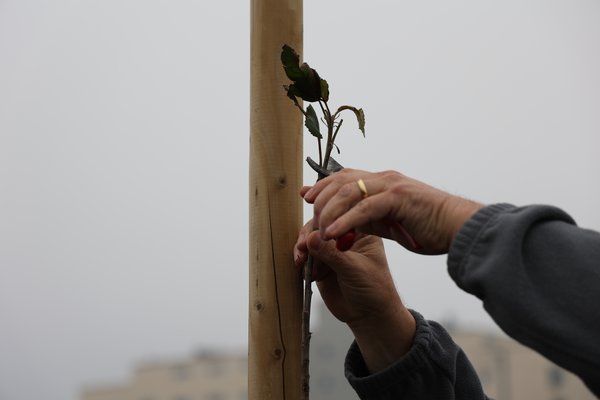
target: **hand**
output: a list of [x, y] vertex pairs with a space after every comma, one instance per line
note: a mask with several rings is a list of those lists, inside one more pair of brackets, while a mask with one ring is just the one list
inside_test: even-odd
[[[374, 173], [359, 170], [345, 169], [318, 182], [312, 187], [302, 187], [301, 194], [307, 202], [314, 204], [314, 220], [324, 240], [339, 237], [349, 230], [356, 229], [367, 234], [372, 234], [394, 240], [413, 252], [425, 254], [441, 254], [447, 252], [451, 242], [463, 224], [484, 205], [454, 196], [393, 171]], [[363, 179], [369, 196], [364, 199], [357, 183], [358, 179]]]
[[347, 324], [353, 332], [367, 365], [372, 372], [379, 371], [397, 360], [410, 349], [415, 331], [415, 323], [414, 318], [402, 303], [394, 285], [389, 269], [381, 238], [373, 236], [360, 235], [351, 250], [343, 252], [337, 250], [334, 241], [322, 241], [318, 231], [313, 231], [311, 221], [302, 228], [294, 250], [296, 265], [300, 268], [308, 258], [308, 254], [312, 255], [317, 272], [314, 276], [319, 290], [326, 305], [335, 317]]

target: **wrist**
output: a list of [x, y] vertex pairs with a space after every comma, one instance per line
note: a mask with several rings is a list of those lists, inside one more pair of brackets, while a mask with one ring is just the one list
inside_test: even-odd
[[390, 312], [385, 316], [366, 319], [349, 324], [367, 367], [371, 374], [376, 373], [388, 367], [396, 362], [404, 356], [410, 349], [413, 343], [416, 331], [416, 322], [413, 316], [400, 301], [399, 306], [393, 306], [389, 308]]
[[444, 214], [446, 217], [445, 225], [448, 229], [448, 237], [449, 239], [448, 248], [464, 224], [479, 210], [485, 206], [480, 203], [456, 196], [452, 196], [444, 203]]

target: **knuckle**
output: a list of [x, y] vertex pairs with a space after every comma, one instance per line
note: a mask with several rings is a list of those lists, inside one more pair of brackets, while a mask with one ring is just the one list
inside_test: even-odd
[[354, 183], [347, 183], [343, 185], [338, 192], [339, 195], [343, 197], [349, 197], [353, 192]]
[[392, 180], [399, 180], [405, 177], [404, 176], [404, 175], [397, 171], [393, 170], [387, 170], [380, 173], [383, 178], [386, 178]]
[[358, 212], [362, 214], [369, 214], [370, 211], [372, 207], [371, 202], [366, 199], [357, 203], [355, 207], [357, 211]]
[[318, 198], [317, 199], [313, 205], [313, 209], [314, 219], [318, 218], [325, 204], [325, 200]]
[[397, 182], [389, 186], [388, 190], [394, 195], [396, 195], [400, 196], [406, 194], [406, 185]]

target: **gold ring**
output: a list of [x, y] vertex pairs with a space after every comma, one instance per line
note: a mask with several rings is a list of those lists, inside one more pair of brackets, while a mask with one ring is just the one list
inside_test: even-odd
[[362, 179], [358, 179], [356, 183], [362, 195], [362, 197], [363, 199], [367, 197], [368, 197], [368, 192], [365, 184], [363, 180]]

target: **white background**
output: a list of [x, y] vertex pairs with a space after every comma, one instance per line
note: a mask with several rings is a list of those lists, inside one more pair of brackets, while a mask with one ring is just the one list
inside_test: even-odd
[[[249, 60], [249, 2], [105, 0], [0, 0], [0, 400], [75, 400], [83, 387], [127, 379], [132, 366], [146, 359], [184, 357], [202, 348], [243, 350], [246, 345], [247, 303]], [[546, 203], [565, 208], [582, 226], [600, 230], [600, 156], [600, 2], [589, 0], [534, 0], [426, 2], [305, 1], [305, 58], [330, 83], [332, 105], [347, 103], [365, 108], [368, 138], [363, 139], [350, 118], [339, 137], [342, 164], [369, 170], [394, 169], [449, 191], [485, 202]], [[485, 329], [496, 329], [477, 300], [457, 289], [445, 271], [445, 257], [417, 257], [390, 243], [389, 256], [398, 288], [407, 304], [433, 319], [448, 320]], [[315, 156], [315, 144], [307, 135], [305, 153]], [[305, 183], [313, 182], [314, 174], [306, 170]]]

